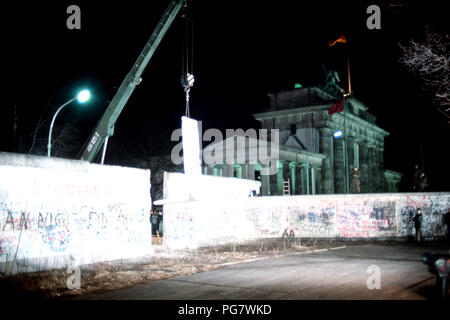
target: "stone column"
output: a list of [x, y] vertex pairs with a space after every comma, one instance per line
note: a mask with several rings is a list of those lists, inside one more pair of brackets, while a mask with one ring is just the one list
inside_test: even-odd
[[377, 170], [378, 184], [378, 188], [377, 192], [385, 192], [386, 190], [385, 186], [384, 167], [383, 151], [384, 151], [382, 147], [377, 147], [376, 151], [378, 156], [377, 155], [378, 163]]
[[[353, 155], [353, 159], [354, 165], [356, 165], [360, 170], [360, 150], [361, 140], [357, 138], [354, 138]], [[356, 146], [358, 149], [358, 159], [355, 159], [355, 150]]]
[[380, 165], [380, 159], [378, 148], [377, 146], [374, 146], [373, 153], [374, 151], [374, 160], [375, 158], [374, 167], [375, 179], [374, 188], [374, 192], [379, 192], [381, 191], [381, 187], [380, 185], [381, 181], [380, 176], [381, 170], [382, 172]]
[[351, 175], [352, 172], [355, 164], [354, 161], [354, 138], [355, 137], [350, 134], [347, 138], [347, 151], [346, 149], [347, 154], [347, 158], [348, 164], [347, 162], [348, 169], [345, 173], [348, 180], [348, 189], [349, 193], [352, 193], [353, 187]]
[[376, 186], [377, 182], [376, 175], [376, 155], [373, 144], [369, 144], [368, 147], [368, 192], [372, 193], [376, 192]]
[[304, 193], [307, 194], [311, 195], [311, 165], [308, 163], [307, 162], [304, 166], [304, 186], [305, 184]]
[[379, 174], [379, 156], [376, 145], [372, 147], [373, 161], [373, 185], [373, 191], [371, 192], [378, 192], [379, 190], [379, 181], [380, 183]]
[[345, 142], [343, 138], [339, 140], [334, 140], [334, 164], [335, 192], [339, 194], [339, 193], [344, 194], [346, 193], [346, 184], [345, 180], [346, 176], [345, 171], [344, 152], [345, 152], [344, 148]]
[[226, 175], [228, 177], [234, 177], [234, 164], [227, 164], [225, 165]]
[[365, 193], [369, 192], [369, 187], [368, 189], [369, 181], [368, 183], [369, 177], [368, 155], [368, 149], [367, 142], [363, 140], [360, 144], [360, 169], [361, 175], [360, 179], [361, 183], [360, 189], [361, 187], [361, 193]]
[[283, 194], [283, 169], [284, 165], [282, 161], [277, 161], [277, 190], [276, 188], [278, 196]]
[[[268, 196], [271, 194], [270, 190], [270, 179], [271, 175], [264, 175], [261, 173], [261, 192], [263, 196]], [[264, 165], [264, 167], [269, 167], [268, 165]], [[262, 169], [261, 172], [263, 172], [264, 171], [262, 167]], [[268, 172], [268, 169], [267, 170]]]
[[255, 169], [253, 164], [247, 164], [247, 179], [254, 180], [255, 180]]
[[290, 180], [291, 194], [293, 195], [297, 194], [296, 181], [296, 165], [298, 165], [294, 162], [292, 162], [289, 164], [290, 174]]
[[311, 166], [311, 187], [310, 194], [314, 195], [315, 193], [316, 195], [316, 168], [313, 166]]
[[334, 179], [333, 156], [333, 141], [332, 130], [329, 128], [319, 128], [320, 140], [320, 152], [326, 156], [322, 163], [322, 173], [323, 189], [323, 193], [328, 194], [334, 194]]
[[214, 175], [214, 166], [212, 165], [208, 165], [207, 168], [207, 175]]
[[[355, 165], [354, 152], [354, 138], [353, 136], [349, 136], [347, 137], [348, 151], [348, 165], [349, 171], [348, 169], [349, 175], [350, 175]], [[350, 191], [351, 189], [351, 184], [350, 186]]]
[[275, 196], [273, 195], [278, 195], [278, 188], [277, 179], [277, 175], [276, 173], [269, 176], [269, 181], [270, 195]]
[[241, 170], [241, 178], [246, 179], [247, 179], [248, 171], [248, 166], [245, 162], [244, 164], [240, 164]]
[[300, 179], [296, 179], [299, 181], [299, 194], [306, 194], [306, 173], [305, 164], [302, 164], [299, 169], [300, 169], [299, 172]]
[[322, 167], [316, 167], [316, 173], [317, 171], [316, 178], [317, 181], [316, 186], [316, 194], [322, 194], [324, 193], [323, 189], [324, 189], [322, 178], [323, 177], [322, 172]]

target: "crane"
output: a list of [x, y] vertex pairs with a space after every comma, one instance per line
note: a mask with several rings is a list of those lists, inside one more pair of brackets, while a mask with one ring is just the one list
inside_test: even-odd
[[136, 86], [142, 81], [141, 76], [157, 47], [180, 10], [184, 0], [172, 0], [150, 37], [130, 71], [124, 79], [115, 95], [109, 104], [107, 108], [81, 153], [80, 159], [93, 162], [103, 144], [102, 164], [103, 163], [108, 140], [109, 137], [113, 135], [115, 124], [120, 114]]

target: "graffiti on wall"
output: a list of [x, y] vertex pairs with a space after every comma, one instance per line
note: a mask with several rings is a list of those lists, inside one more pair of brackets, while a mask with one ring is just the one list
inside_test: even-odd
[[[47, 168], [0, 167], [1, 176], [6, 178], [0, 181], [0, 262], [9, 260], [17, 253], [17, 259], [33, 258], [66, 254], [99, 251], [109, 243], [118, 243], [125, 246], [130, 245], [141, 244], [150, 238], [150, 224], [148, 217], [151, 201], [149, 191], [149, 177], [144, 171], [142, 175], [126, 175], [123, 169], [95, 167], [95, 172], [90, 174], [65, 172], [54, 173]], [[101, 170], [115, 170], [117, 180], [103, 182]]]
[[445, 214], [450, 206], [450, 201], [448, 196], [428, 194], [421, 194], [417, 195], [407, 195], [405, 203], [404, 202], [400, 209], [401, 229], [400, 231], [403, 236], [409, 236], [415, 234], [413, 219], [418, 209], [421, 209], [423, 217], [423, 222], [422, 231], [425, 237], [426, 236], [432, 237], [445, 234], [445, 225], [443, 219], [443, 214]]
[[[236, 221], [238, 221], [243, 238], [271, 237], [276, 238], [281, 237], [285, 229], [293, 230], [296, 237], [326, 237], [363, 238], [404, 237], [414, 233], [414, 224], [412, 220], [417, 208], [421, 208], [424, 216], [423, 226], [425, 238], [445, 235], [445, 230], [442, 221], [442, 216], [450, 206], [450, 194], [433, 194], [418, 195], [408, 194], [387, 196], [373, 195], [349, 197], [337, 195], [333, 196], [322, 196], [260, 197], [249, 199], [240, 203], [219, 203], [205, 204], [202, 209], [204, 213], [200, 214], [198, 203], [186, 202], [182, 204], [165, 206], [165, 222], [171, 222], [165, 225], [166, 234], [173, 234], [169, 237], [184, 237], [186, 247], [190, 242], [195, 243], [198, 236], [190, 231], [196, 230], [197, 221], [207, 221], [210, 232], [204, 232], [201, 236], [204, 241], [209, 236], [209, 243], [214, 244], [219, 238], [219, 233], [222, 238], [227, 234], [232, 237], [236, 230]], [[170, 247], [171, 238], [165, 239]], [[176, 225], [188, 222], [185, 226]], [[205, 220], [205, 211], [209, 220]], [[183, 231], [183, 236], [176, 234]], [[223, 215], [227, 216], [226, 220]]]
[[43, 244], [47, 246], [50, 251], [57, 252], [64, 252], [70, 245], [73, 237], [73, 233], [83, 234], [85, 238], [94, 238], [98, 240], [106, 240], [112, 233], [116, 237], [120, 237], [122, 233], [127, 233], [137, 223], [147, 222], [146, 215], [146, 209], [142, 208], [133, 210], [133, 214], [130, 215], [125, 203], [119, 202], [109, 205], [103, 208], [95, 208], [91, 206], [82, 205], [79, 209], [72, 209], [69, 214], [67, 210], [51, 212], [45, 212], [41, 210], [27, 212], [15, 210], [13, 206], [8, 206], [5, 202], [0, 202], [0, 219], [2, 234], [0, 248], [0, 254], [6, 251], [5, 246], [16, 237], [9, 236], [9, 241], [5, 234], [18, 234], [22, 231], [26, 231], [38, 233]]
[[[164, 215], [164, 227], [163, 225], [165, 242], [167, 238], [170, 239], [166, 241], [191, 241], [194, 234], [194, 230], [193, 211], [185, 207], [178, 205], [174, 205], [169, 208], [165, 208]], [[166, 230], [166, 226], [171, 226], [171, 227]]]
[[325, 236], [331, 232], [334, 228], [335, 208], [331, 206], [326, 205], [322, 208], [316, 205], [308, 204], [302, 207], [298, 206], [296, 209], [296, 212], [291, 215], [293, 223], [289, 227], [294, 230], [295, 230], [295, 234], [301, 235], [314, 236], [312, 237], [321, 235]]
[[362, 202], [354, 201], [348, 202], [344, 201], [342, 204], [336, 207], [336, 228], [340, 237], [348, 237], [365, 238], [373, 236], [379, 236], [388, 235], [396, 230], [395, 201], [366, 201]]
[[300, 236], [311, 237], [327, 237], [331, 236], [342, 237], [368, 237], [382, 233], [389, 234], [397, 230], [396, 212], [395, 201], [377, 201], [369, 203], [345, 202], [341, 203], [331, 202], [327, 199], [326, 201], [315, 200], [317, 201], [308, 201], [296, 202], [283, 205], [264, 207], [251, 207], [247, 216], [252, 222], [254, 226], [262, 236], [279, 236], [287, 229], [294, 230], [294, 233]]

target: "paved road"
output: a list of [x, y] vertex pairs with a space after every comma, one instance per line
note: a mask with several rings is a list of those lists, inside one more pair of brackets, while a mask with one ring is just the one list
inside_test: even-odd
[[[167, 280], [152, 281], [125, 289], [78, 297], [82, 299], [123, 299], [182, 300], [186, 299], [197, 300], [243, 300], [264, 299], [283, 300], [315, 300], [330, 299], [334, 300], [375, 299], [401, 300], [406, 299], [434, 299], [435, 278], [421, 261], [422, 254], [428, 251], [448, 254], [449, 246], [435, 244], [421, 245], [406, 243], [348, 245], [342, 249], [307, 254], [296, 252], [289, 256], [233, 265], [212, 271], [203, 272], [192, 275], [175, 277]], [[368, 289], [368, 278], [376, 274], [367, 272], [370, 266], [377, 266], [380, 271], [380, 289]], [[376, 286], [375, 279], [372, 284]]]

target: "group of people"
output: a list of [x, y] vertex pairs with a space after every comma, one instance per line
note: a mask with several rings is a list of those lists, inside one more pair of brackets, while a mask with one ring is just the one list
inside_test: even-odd
[[150, 216], [150, 220], [152, 232], [152, 236], [162, 237], [163, 233], [163, 215], [161, 211], [153, 210], [151, 210]]
[[[416, 214], [413, 218], [416, 235], [416, 241], [418, 242], [422, 242], [423, 240], [422, 228], [423, 222], [423, 217], [422, 212], [420, 208], [418, 208], [416, 212]], [[447, 212], [443, 215], [443, 224], [447, 226], [447, 239], [450, 243], [450, 207]]]

